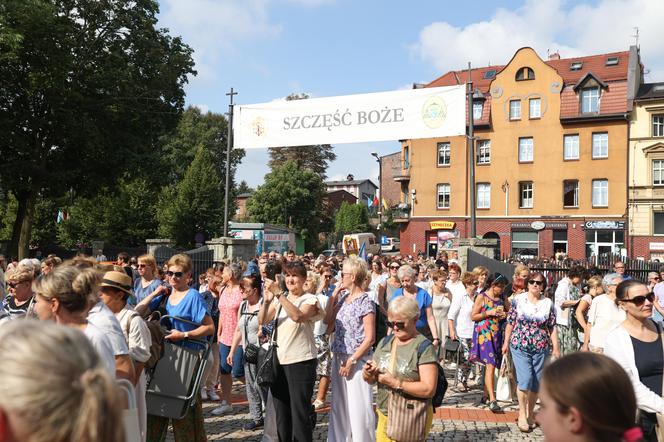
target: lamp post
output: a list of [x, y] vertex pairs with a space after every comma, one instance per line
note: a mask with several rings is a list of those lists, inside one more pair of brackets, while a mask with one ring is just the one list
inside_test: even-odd
[[381, 158], [377, 152], [371, 152], [371, 155], [376, 158], [379, 165], [379, 176], [378, 174], [379, 188], [378, 190], [379, 194], [378, 207], [377, 211], [378, 217], [378, 242], [382, 248], [382, 233], [381, 235], [382, 227], [382, 212], [381, 208], [382, 196], [382, 165]]

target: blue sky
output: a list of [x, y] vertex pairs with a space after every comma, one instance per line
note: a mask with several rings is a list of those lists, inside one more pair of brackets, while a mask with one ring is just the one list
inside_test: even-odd
[[[318, 97], [405, 89], [415, 82], [429, 82], [448, 70], [464, 68], [469, 60], [475, 66], [506, 63], [520, 46], [531, 46], [545, 59], [548, 50], [558, 50], [563, 58], [627, 49], [634, 41], [634, 27], [639, 27], [642, 60], [649, 71], [646, 81], [664, 81], [664, 29], [664, 0], [602, 0], [586, 1], [534, 0], [501, 2], [478, 0], [468, 3], [445, 0], [399, 1], [391, 0], [160, 0], [160, 24], [192, 45], [199, 75], [191, 78], [187, 90], [187, 103], [219, 114], [227, 111], [228, 99], [225, 95], [232, 85], [238, 92], [237, 103], [246, 104], [271, 101], [296, 92]], [[328, 178], [341, 179], [351, 172], [357, 178], [377, 178], [378, 167], [370, 152], [391, 153], [400, 149], [395, 141], [389, 142], [339, 145], [334, 147], [338, 158], [328, 169]], [[266, 149], [250, 149], [238, 171], [237, 178], [255, 186], [262, 183], [267, 167], [268, 155]]]

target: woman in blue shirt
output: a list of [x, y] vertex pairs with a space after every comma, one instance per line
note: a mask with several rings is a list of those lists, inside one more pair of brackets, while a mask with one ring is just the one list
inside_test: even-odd
[[162, 284], [162, 280], [157, 277], [157, 264], [154, 256], [149, 254], [138, 256], [138, 272], [141, 278], [137, 278], [134, 282], [134, 293], [132, 297], [130, 297], [128, 303], [132, 305], [138, 304], [150, 294], [154, 292]]
[[419, 333], [431, 340], [435, 347], [440, 346], [440, 338], [438, 334], [432, 307], [432, 297], [427, 291], [415, 285], [417, 271], [409, 265], [403, 265], [398, 269], [397, 276], [403, 286], [395, 291], [390, 301], [400, 296], [404, 296], [416, 300], [420, 308], [420, 315], [416, 323], [416, 327]]

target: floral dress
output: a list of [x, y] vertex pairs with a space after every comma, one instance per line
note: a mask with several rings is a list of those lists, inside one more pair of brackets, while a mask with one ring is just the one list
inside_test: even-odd
[[[489, 317], [475, 323], [470, 354], [470, 360], [473, 362], [479, 362], [487, 365], [500, 366], [502, 359], [502, 351], [503, 335], [501, 323], [496, 317]], [[484, 301], [479, 313], [485, 313], [500, 306], [504, 306], [503, 299], [493, 300], [484, 292], [479, 296], [482, 296]]]
[[[558, 325], [558, 333], [561, 356], [575, 352], [579, 350], [580, 346], [578, 335], [578, 323], [575, 316], [576, 307], [566, 309], [564, 314], [568, 315], [568, 325], [566, 326]], [[577, 286], [570, 284], [569, 289], [569, 300], [575, 301], [580, 299], [580, 291]]]

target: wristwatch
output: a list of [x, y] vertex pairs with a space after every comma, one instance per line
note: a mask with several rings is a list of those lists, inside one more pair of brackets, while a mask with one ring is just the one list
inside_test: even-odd
[[184, 332], [184, 339], [188, 339], [189, 337], [189, 332], [187, 331], [188, 332]]
[[349, 359], [352, 365], [355, 365], [357, 362], [357, 360], [352, 357], [349, 358]]
[[403, 393], [403, 389], [402, 384], [403, 384], [403, 380], [399, 380], [399, 383], [396, 389], [394, 390], [398, 393]]

